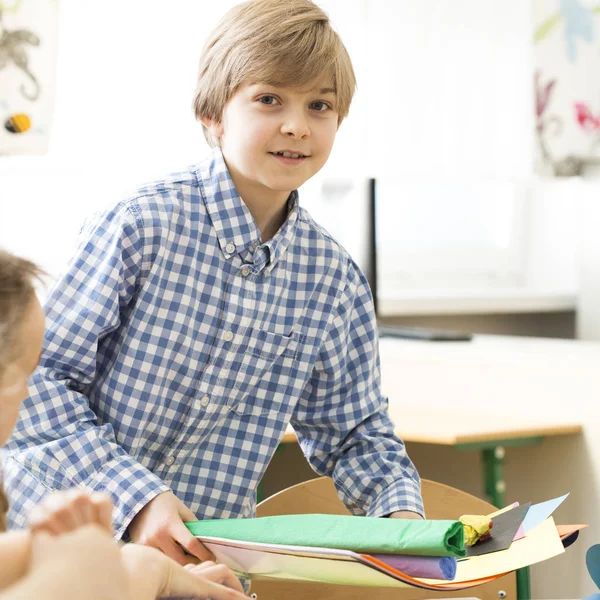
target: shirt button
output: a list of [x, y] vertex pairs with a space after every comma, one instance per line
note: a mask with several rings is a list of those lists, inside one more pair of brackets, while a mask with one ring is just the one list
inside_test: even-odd
[[175, 462], [175, 458], [174, 456], [170, 456], [164, 461], [165, 463], [165, 465], [170, 466]]
[[247, 277], [250, 271], [250, 270], [247, 266], [243, 266], [241, 269], [241, 272], [242, 276]]
[[200, 401], [201, 406], [205, 407], [209, 405], [210, 400], [208, 395], [204, 395]]
[[229, 331], [225, 331], [223, 335], [223, 339], [227, 342], [228, 342], [232, 341], [234, 336], [233, 332], [228, 330]]
[[230, 254], [234, 253], [235, 249], [235, 245], [231, 242], [227, 244], [225, 250]]

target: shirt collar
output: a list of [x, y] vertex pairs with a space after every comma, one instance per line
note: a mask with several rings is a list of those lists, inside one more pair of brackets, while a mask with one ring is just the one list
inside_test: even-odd
[[[227, 259], [235, 254], [239, 254], [252, 247], [260, 244], [261, 234], [249, 210], [237, 192], [219, 147], [213, 149], [210, 155], [194, 169], [203, 200], [216, 232], [221, 250]], [[267, 265], [270, 270], [285, 251], [293, 237], [298, 215], [298, 192], [293, 190], [288, 200], [288, 215], [283, 225], [273, 238], [263, 245], [268, 252]]]
[[293, 190], [290, 195], [287, 202], [287, 217], [283, 225], [273, 238], [264, 244], [268, 249], [269, 256], [268, 269], [270, 271], [285, 252], [291, 241], [295, 233], [295, 228], [298, 217], [298, 210], [299, 196], [297, 190]]

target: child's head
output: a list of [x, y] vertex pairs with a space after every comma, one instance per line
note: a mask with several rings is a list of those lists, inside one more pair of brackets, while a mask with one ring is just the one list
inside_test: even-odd
[[17, 420], [20, 404], [28, 395], [27, 381], [38, 364], [43, 340], [45, 317], [34, 290], [34, 280], [40, 277], [41, 271], [33, 263], [0, 250], [0, 446], [4, 444], [10, 435]]
[[[239, 171], [258, 172], [269, 171], [277, 181], [271, 181], [273, 188], [297, 187], [321, 168], [329, 155], [338, 126], [348, 113], [356, 83], [350, 58], [337, 33], [333, 30], [326, 14], [310, 0], [252, 0], [235, 7], [227, 13], [210, 36], [202, 54], [194, 103], [195, 116], [203, 122], [205, 135], [211, 146], [220, 145], [231, 171], [230, 161], [251, 163], [252, 156], [270, 154], [290, 150], [309, 158], [269, 161], [235, 165]], [[294, 177], [288, 177], [290, 169], [283, 174], [277, 170], [283, 165], [296, 167]]]

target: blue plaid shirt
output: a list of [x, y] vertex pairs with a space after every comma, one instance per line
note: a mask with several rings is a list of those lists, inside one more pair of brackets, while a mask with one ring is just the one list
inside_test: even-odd
[[32, 378], [31, 395], [23, 404], [19, 423], [5, 450], [5, 484], [11, 499], [10, 525], [24, 526], [28, 512], [48, 491], [80, 486], [108, 492], [115, 503], [116, 536], [123, 537], [132, 518], [155, 496], [170, 489], [200, 518], [248, 517], [255, 515], [255, 492], [259, 482], [290, 420], [304, 453], [316, 473], [331, 476], [351, 513], [381, 516], [403, 508], [422, 513], [419, 478], [387, 414], [387, 400], [381, 395], [376, 327], [369, 284], [346, 252], [298, 204], [298, 194], [291, 193], [286, 221], [273, 238], [265, 243], [248, 209], [237, 193], [218, 148], [202, 163], [186, 171], [147, 185], [112, 209], [95, 216], [83, 227], [77, 252], [46, 301], [48, 324], [41, 365]]

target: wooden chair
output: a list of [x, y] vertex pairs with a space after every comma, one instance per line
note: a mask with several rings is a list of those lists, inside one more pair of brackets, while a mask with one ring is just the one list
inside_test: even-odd
[[[251, 592], [257, 594], [258, 600], [417, 600], [433, 598], [478, 598], [482, 600], [517, 600], [515, 572], [480, 586], [461, 591], [443, 592], [435, 592], [413, 588], [402, 589], [396, 588], [372, 588], [353, 586], [339, 586], [328, 584], [282, 581], [259, 579], [253, 581]], [[324, 477], [300, 483], [283, 490], [261, 502], [257, 508], [257, 517], [287, 514], [305, 514], [310, 513], [333, 514], [348, 514], [347, 509], [338, 498], [331, 479]], [[422, 480], [422, 495], [428, 518], [437, 519], [455, 519], [464, 514], [489, 514], [496, 509], [487, 502], [460, 490], [428, 480]]]

